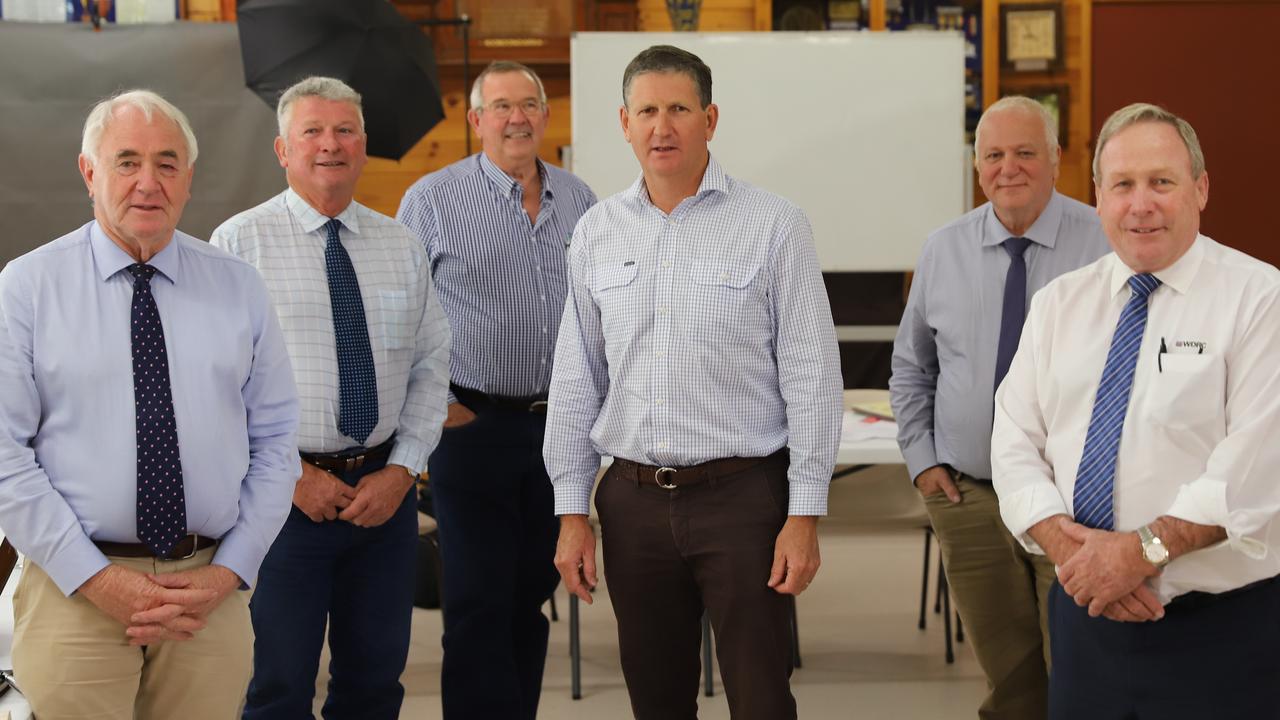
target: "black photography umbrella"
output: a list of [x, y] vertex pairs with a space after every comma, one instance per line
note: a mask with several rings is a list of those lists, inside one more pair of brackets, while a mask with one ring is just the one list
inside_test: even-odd
[[281, 93], [296, 81], [313, 74], [341, 78], [361, 94], [368, 138], [368, 155], [398, 160], [444, 117], [432, 43], [417, 27], [401, 16], [387, 0], [244, 0], [238, 5], [237, 16], [246, 84], [274, 109]]

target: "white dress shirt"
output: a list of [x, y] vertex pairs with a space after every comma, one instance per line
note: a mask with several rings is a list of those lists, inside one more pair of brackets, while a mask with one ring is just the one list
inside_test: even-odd
[[[353, 201], [336, 219], [341, 222], [340, 237], [358, 277], [377, 377], [379, 421], [365, 443], [372, 448], [396, 434], [396, 441], [388, 462], [421, 474], [439, 438], [446, 408], [450, 330], [431, 283], [429, 263], [420, 242], [402, 225]], [[339, 380], [332, 315], [324, 255], [326, 218], [289, 188], [281, 194], [226, 221], [214, 231], [211, 243], [246, 260], [261, 271], [276, 307], [295, 375], [301, 407], [298, 447], [307, 453], [339, 452], [358, 444], [338, 430]]]
[[642, 176], [628, 189], [592, 207], [577, 224], [569, 252], [569, 290], [555, 355], [543, 457], [554, 488], [557, 514], [587, 514], [601, 454], [647, 464], [683, 467], [725, 457], [765, 457], [785, 446], [789, 451], [789, 515], [826, 515], [828, 486], [838, 446], [842, 408], [841, 377], [834, 328], [809, 223], [802, 210], [781, 198], [729, 177], [712, 157], [697, 192], [667, 214], [652, 204]]
[[[1118, 452], [1114, 496], [1115, 530], [1129, 532], [1164, 515], [1226, 529], [1227, 541], [1177, 558], [1149, 583], [1163, 602], [1190, 591], [1219, 593], [1280, 574], [1280, 526], [1275, 521], [1280, 505], [1280, 436], [1280, 273], [1273, 267], [1200, 235], [1189, 250], [1171, 266], [1154, 274], [1162, 282], [1149, 299], [1149, 315]], [[1071, 514], [1075, 479], [1101, 374], [1117, 320], [1130, 295], [1126, 280], [1134, 273], [1112, 254], [1053, 282], [1034, 297], [1018, 351], [997, 395], [992, 448], [993, 477], [1006, 526], [1030, 551], [1040, 551], [1026, 531], [1041, 520], [1060, 513]]]

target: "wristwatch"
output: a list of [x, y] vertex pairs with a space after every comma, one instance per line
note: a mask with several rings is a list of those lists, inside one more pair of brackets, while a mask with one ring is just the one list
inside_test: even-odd
[[1136, 530], [1141, 544], [1143, 558], [1158, 569], [1162, 568], [1170, 562], [1169, 551], [1160, 538], [1155, 535], [1149, 526], [1145, 525]]

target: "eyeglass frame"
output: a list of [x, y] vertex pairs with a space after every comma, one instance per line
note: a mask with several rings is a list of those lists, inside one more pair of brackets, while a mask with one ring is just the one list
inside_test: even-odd
[[[505, 100], [498, 100], [478, 108], [482, 112], [490, 112], [498, 119], [510, 118], [517, 106], [526, 117], [539, 117], [546, 112], [546, 104], [536, 98], [531, 97], [516, 103]], [[501, 104], [508, 104], [508, 109], [504, 112], [496, 107]]]

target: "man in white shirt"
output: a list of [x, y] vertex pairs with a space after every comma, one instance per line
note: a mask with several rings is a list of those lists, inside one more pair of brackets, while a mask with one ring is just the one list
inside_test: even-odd
[[1208, 199], [1208, 178], [1195, 132], [1187, 122], [1156, 106], [1136, 103], [1114, 113], [1099, 134], [1093, 169], [1101, 221], [1115, 252], [1052, 283], [1035, 296], [1016, 357], [998, 394], [992, 448], [994, 480], [1006, 526], [1031, 552], [1044, 552], [1057, 566], [1059, 582], [1049, 600], [1053, 671], [1050, 682], [1050, 718], [1248, 718], [1272, 716], [1280, 703], [1279, 675], [1280, 542], [1275, 514], [1280, 506], [1280, 485], [1272, 477], [1280, 457], [1275, 435], [1280, 418], [1280, 271], [1199, 234], [1199, 216]]

